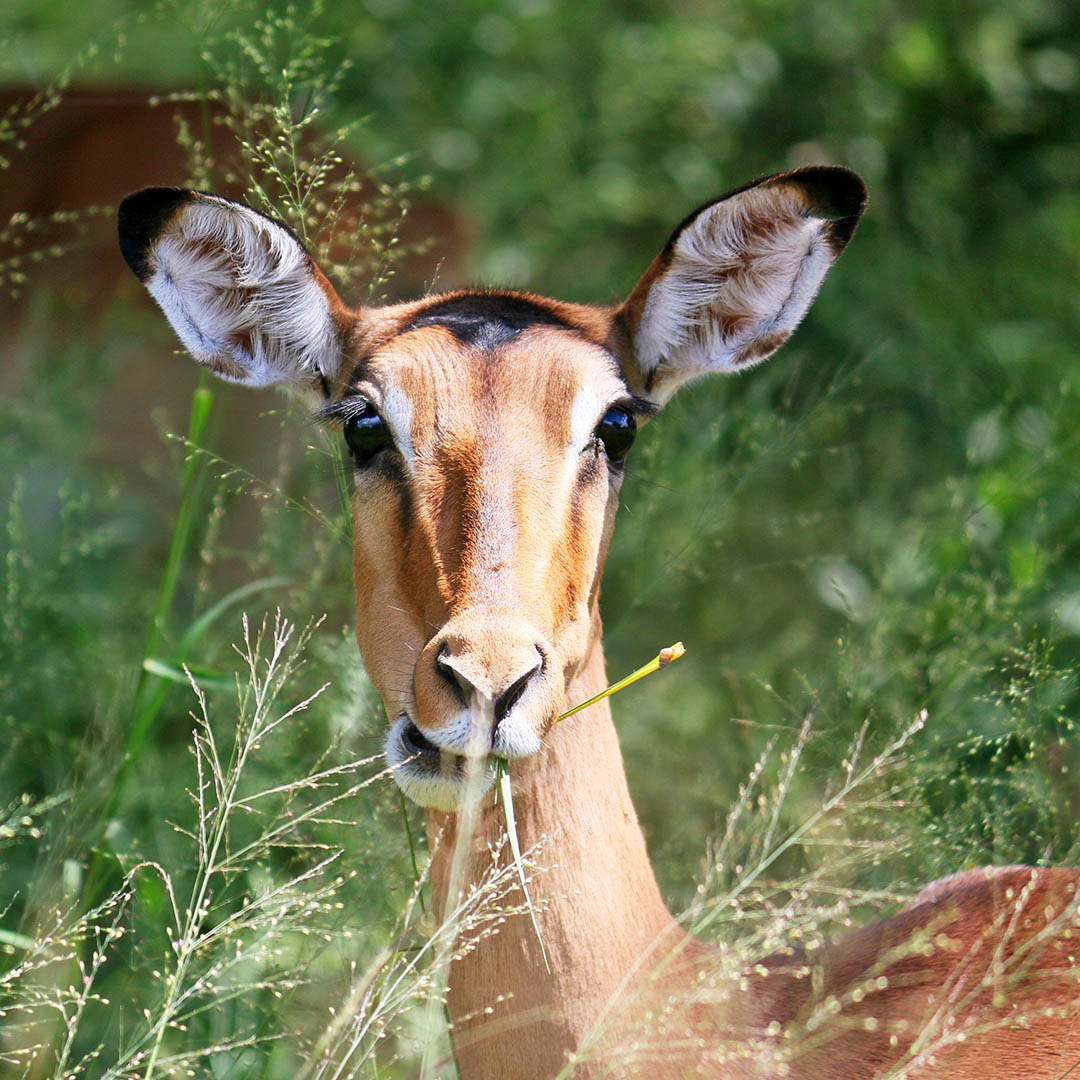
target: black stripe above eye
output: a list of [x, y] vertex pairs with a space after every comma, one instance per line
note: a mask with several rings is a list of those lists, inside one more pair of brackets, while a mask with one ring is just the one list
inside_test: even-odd
[[440, 326], [448, 330], [462, 343], [488, 351], [507, 343], [532, 326], [540, 325], [574, 329], [542, 305], [519, 296], [495, 293], [477, 293], [448, 298], [423, 309], [403, 328], [402, 333], [429, 326]]

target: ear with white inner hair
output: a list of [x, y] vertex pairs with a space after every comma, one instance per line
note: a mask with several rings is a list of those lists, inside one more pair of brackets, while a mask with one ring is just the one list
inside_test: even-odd
[[642, 395], [663, 405], [683, 382], [700, 374], [735, 371], [766, 359], [790, 336], [807, 311], [826, 273], [849, 240], [866, 205], [866, 189], [857, 174], [841, 167], [811, 167], [765, 178], [698, 209], [679, 226], [617, 313], [629, 335], [633, 351], [628, 376]]
[[355, 318], [288, 228], [240, 203], [205, 193], [173, 188], [147, 188], [128, 197], [120, 205], [118, 217], [120, 247], [125, 260], [153, 296], [191, 356], [225, 379], [251, 386], [282, 384], [296, 388], [327, 387], [339, 372], [344, 338]]

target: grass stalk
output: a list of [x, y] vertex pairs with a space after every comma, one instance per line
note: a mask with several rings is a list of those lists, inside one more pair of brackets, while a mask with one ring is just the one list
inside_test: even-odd
[[[172, 609], [180, 576], [190, 544], [205, 474], [205, 465], [197, 455], [190, 454], [185, 463], [180, 500], [145, 648], [133, 702], [132, 717], [124, 758], [115, 782], [109, 813], [113, 813], [121, 795], [130, 768], [152, 725], [160, 704], [156, 696], [150, 693], [156, 678], [145, 666], [145, 661], [156, 657], [160, 650], [168, 617]], [[202, 370], [192, 399], [187, 438], [188, 443], [201, 444], [213, 415], [216, 390], [208, 373]]]
[[408, 843], [414, 886], [417, 890], [418, 903], [422, 914], [427, 912], [423, 897], [421, 873], [418, 866], [415, 843], [404, 794], [399, 787], [398, 794], [402, 818]]
[[649, 662], [596, 695], [561, 714], [556, 718], [556, 724], [570, 717], [603, 699], [609, 697], [685, 655], [685, 647], [680, 640], [669, 647], [663, 649]]
[[[132, 701], [132, 710], [126, 747], [103, 816], [106, 823], [114, 816], [120, 803], [133, 765], [165, 698], [168, 683], [152, 669], [161, 647], [168, 617], [172, 610], [181, 573], [191, 544], [206, 473], [205, 461], [198, 455], [190, 453], [185, 463], [179, 503], [169, 547]], [[206, 438], [215, 412], [214, 407], [218, 390], [208, 372], [203, 369], [193, 395], [189, 417], [187, 442], [199, 444]], [[103, 851], [99, 846], [91, 863], [83, 893], [84, 904], [88, 907], [95, 901], [103, 873]]]

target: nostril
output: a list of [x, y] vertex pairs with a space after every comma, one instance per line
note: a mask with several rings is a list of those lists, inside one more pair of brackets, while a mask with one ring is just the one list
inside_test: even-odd
[[435, 659], [435, 667], [439, 674], [454, 690], [463, 705], [467, 704], [474, 687], [455, 667], [450, 660], [449, 647], [444, 643], [439, 650]]
[[518, 702], [533, 679], [543, 669], [543, 659], [538, 650], [538, 654], [535, 664], [512, 683], [497, 699], [494, 712], [496, 727], [506, 717]]

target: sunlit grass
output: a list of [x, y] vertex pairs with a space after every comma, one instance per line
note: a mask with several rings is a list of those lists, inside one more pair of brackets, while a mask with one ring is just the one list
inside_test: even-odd
[[[140, 859], [127, 869], [118, 888], [92, 906], [69, 902], [40, 917], [34, 935], [7, 942], [19, 958], [0, 978], [0, 1004], [9, 1034], [5, 1057], [14, 1066], [45, 1065], [56, 1078], [81, 1075], [91, 1064], [101, 1077], [159, 1076], [261, 1045], [270, 1035], [259, 1025], [257, 1010], [225, 1038], [202, 1043], [184, 1037], [193, 1025], [201, 1030], [206, 1013], [229, 1008], [241, 997], [280, 999], [305, 984], [303, 969], [279, 962], [282, 957], [303, 955], [297, 944], [309, 937], [330, 941], [342, 932], [333, 919], [337, 894], [355, 872], [340, 865], [342, 849], [315, 838], [320, 829], [334, 824], [360, 791], [383, 778], [378, 757], [342, 761], [264, 786], [252, 780], [256, 758], [270, 752], [325, 690], [325, 686], [292, 706], [279, 703], [296, 674], [312, 627], [301, 632], [279, 615], [252, 632], [245, 619], [235, 728], [222, 739], [211, 720], [206, 694], [192, 677], [196, 701], [189, 784], [191, 819], [172, 827], [186, 839], [189, 864]], [[134, 949], [159, 954], [146, 980], [119, 984], [121, 995], [139, 987], [139, 1001], [113, 1000], [99, 988], [106, 970], [123, 963], [121, 949], [134, 932]], [[129, 1017], [125, 1032], [110, 1056], [93, 1035], [115, 1009]], [[291, 852], [292, 870], [274, 880], [263, 870], [281, 852]], [[139, 906], [156, 891], [162, 900], [158, 919], [141, 918]]]
[[[1002, 125], [997, 97], [981, 111], [964, 90], [968, 129], [928, 140], [886, 72], [822, 82], [838, 109], [820, 130], [857, 130], [839, 86], [851, 83], [874, 111], [874, 139], [837, 137], [836, 155], [870, 141], [920, 179], [917, 200], [879, 174], [873, 213], [807, 326], [768, 371], [683, 395], [633, 451], [605, 602], [609, 649], [632, 664], [642, 628], [662, 623], [694, 645], [677, 688], [658, 680], [635, 696], [620, 728], [663, 886], [692, 897], [683, 924], [727, 951], [702, 996], [670, 1003], [675, 1013], [736, 992], [744, 963], [797, 940], [819, 942], [895, 905], [934, 875], [985, 862], [1076, 858], [1077, 654], [1074, 313], [1066, 295], [1076, 208], [1052, 187], [1068, 144], [997, 145], [1007, 223], [994, 215], [995, 184], [958, 199], [955, 178]], [[450, 1070], [443, 1004], [447, 966], [510, 918], [534, 918], [527, 887], [544, 854], [503, 848], [501, 868], [438, 923], [426, 902], [426, 850], [378, 762], [379, 718], [348, 630], [347, 477], [328, 446], [268, 479], [222, 458], [213, 431], [224, 391], [200, 386], [144, 501], [137, 482], [96, 472], [94, 414], [118, 340], [77, 324], [67, 299], [25, 289], [30, 270], [63, 263], [107, 206], [0, 222], [0, 290], [18, 294], [44, 331], [12, 345], [13, 356], [36, 352], [1, 408], [0, 702], [5, 790], [0, 793], [0, 1063], [18, 1077], [225, 1075], [267, 1080], [410, 1077]], [[744, 176], [671, 119], [670, 107], [631, 109], [626, 72], [684, 80], [690, 116], [725, 106], [725, 137], [753, 144], [753, 171], [783, 167], [793, 154], [790, 124], [770, 143], [752, 99], [766, 88], [775, 102], [806, 63], [780, 50], [780, 81], [748, 84], [762, 44], [703, 20], [648, 27], [608, 12], [597, 79], [618, 77], [619, 94], [571, 79], [541, 79], [511, 51], [500, 79], [538, 109], [536, 123], [509, 109], [503, 134], [427, 130], [422, 139], [511, 146], [502, 168], [480, 167], [501, 265], [551, 259], [567, 296], [614, 296], [646, 264], [676, 213]], [[198, 187], [241, 174], [252, 202], [304, 236], [336, 282], [374, 299], [392, 290], [397, 228], [412, 192], [388, 160], [366, 181], [349, 170], [333, 95], [350, 80], [318, 12], [265, 13], [228, 31], [214, 6], [163, 3], [139, 17], [185, 27], [209, 60], [178, 99], [212, 103], [237, 144], [234, 161], [213, 160], [205, 123], [176, 129]], [[244, 642], [240, 709], [231, 700], [235, 614], [271, 602], [308, 618], [330, 609], [306, 673], [274, 650], [283, 622]], [[594, 104], [611, 139], [565, 154], [567, 173], [538, 168], [535, 139], [576, 137], [550, 108], [556, 94]], [[1008, 78], [1032, 125], [1053, 86], [1012, 76], [1059, 66], [1037, 35], [1018, 31]], [[62, 96], [67, 73], [0, 120], [0, 170], [18, 167], [20, 144]], [[711, 62], [696, 88], [691, 64], [669, 62], [704, 31], [734, 66]], [[408, 70], [426, 94], [397, 94], [430, 110], [458, 70]], [[260, 746], [248, 741], [270, 664], [282, 677]], [[510, 28], [564, 41], [539, 10]], [[624, 1053], [628, 1063], [665, 1050], [647, 1030]], [[952, 46], [920, 12], [907, 12], [947, 57]], [[560, 213], [535, 217], [539, 190], [559, 193]], [[734, 1044], [715, 1052], [717, 1069], [747, 1050]], [[489, 117], [479, 82], [465, 97]], [[365, 14], [348, 33], [382, 32]], [[925, 706], [934, 723], [908, 731]], [[141, 314], [118, 312], [129, 335]]]

